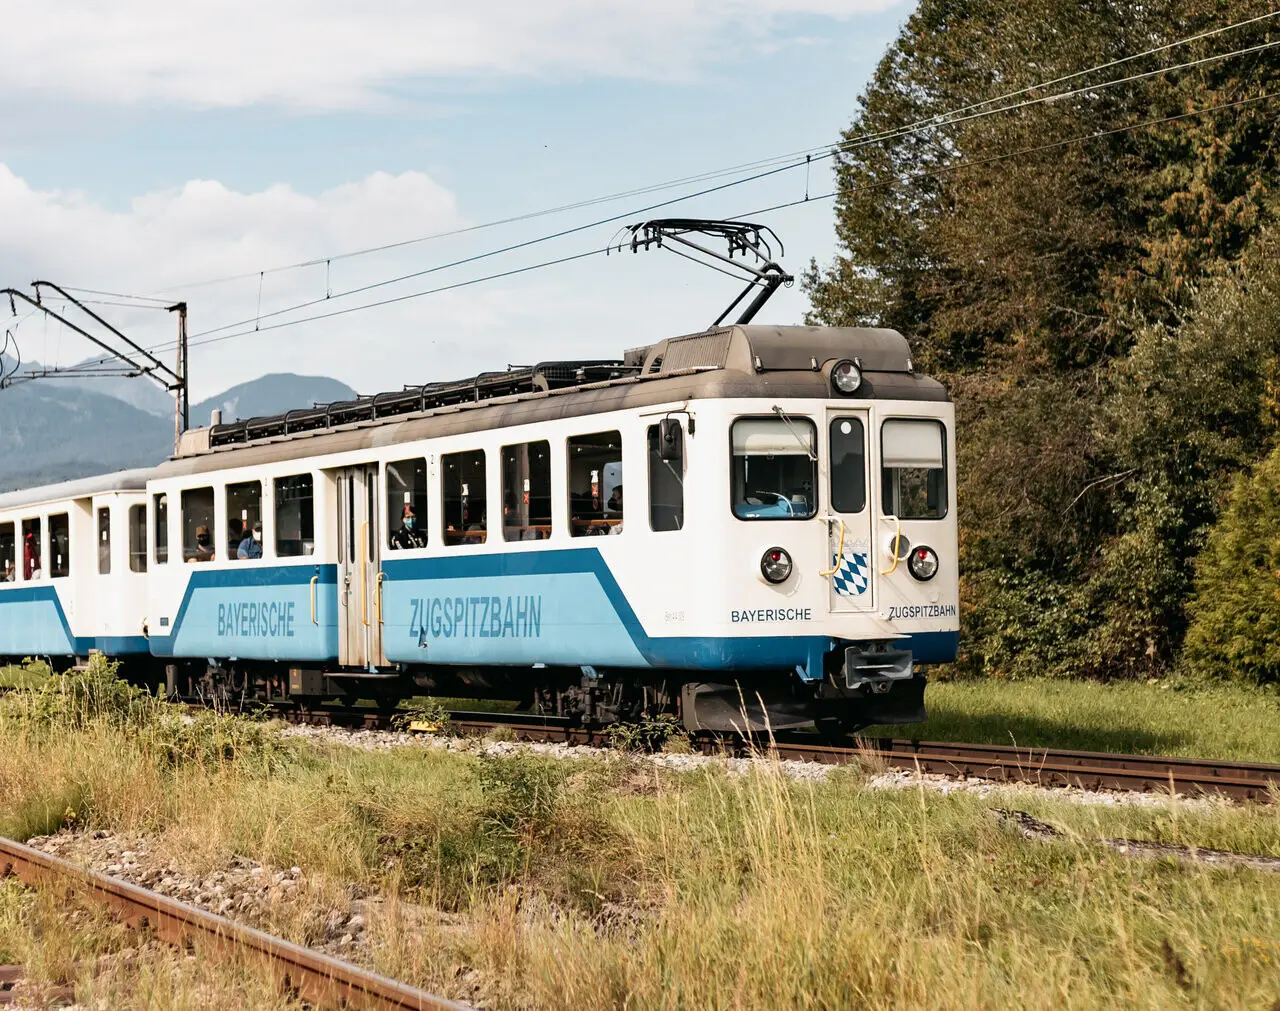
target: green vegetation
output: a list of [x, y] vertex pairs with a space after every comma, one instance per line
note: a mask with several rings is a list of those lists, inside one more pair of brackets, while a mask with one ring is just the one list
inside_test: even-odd
[[[304, 871], [293, 900], [273, 904], [266, 928], [302, 943], [315, 942], [330, 911], [371, 890], [387, 900], [368, 907], [370, 943], [360, 955], [375, 969], [440, 993], [512, 1008], [844, 1007], [1268, 1007], [1280, 989], [1280, 874], [1127, 858], [1090, 840], [1121, 836], [1280, 855], [1280, 822], [1271, 808], [1171, 805], [1154, 808], [1083, 807], [1040, 795], [952, 795], [868, 788], [856, 771], [839, 771], [824, 782], [791, 782], [768, 761], [742, 776], [705, 768], [676, 775], [620, 753], [614, 759], [555, 762], [520, 753], [495, 758], [415, 746], [372, 752], [335, 745], [284, 744], [269, 726], [241, 721], [192, 725], [177, 761], [163, 709], [146, 709], [130, 693], [103, 691], [105, 671], [94, 671], [95, 686], [71, 695], [101, 700], [92, 710], [6, 696], [0, 703], [0, 832], [21, 837], [65, 826], [143, 835], [155, 857], [194, 875], [226, 867], [233, 854]], [[63, 953], [116, 951], [128, 940], [111, 924], [67, 924], [65, 910], [7, 885], [0, 889], [0, 947], [48, 982], [74, 981], [81, 1000], [106, 992]], [[200, 961], [167, 975], [163, 951], [138, 955], [149, 980], [146, 998], [119, 986], [117, 1007], [180, 1007], [199, 986]], [[991, 806], [1022, 807], [1065, 833], [1053, 842], [1030, 842], [992, 816]], [[273, 1007], [272, 999], [242, 980], [212, 986], [239, 987], [236, 1006]]]
[[[1008, 113], [963, 118], [880, 142], [858, 143], [866, 134], [889, 131], [1269, 11], [1259, 0], [1086, 4], [1031, 0], [922, 0], [877, 68], [838, 157], [837, 259], [806, 276], [814, 323], [893, 325], [911, 339], [917, 363], [946, 380], [958, 406], [963, 619], [961, 673], [1015, 677], [1043, 675], [1147, 678], [1178, 669], [1195, 585], [1196, 561], [1236, 475], [1259, 464], [1277, 444], [1280, 362], [1280, 241], [1274, 185], [1280, 126], [1269, 103], [1236, 104], [1274, 92], [1280, 65], [1273, 50], [1107, 87], [1102, 82], [1275, 40], [1276, 22], [1263, 21], [1022, 97], [1078, 88], [1071, 96]], [[1227, 619], [1225, 602], [1275, 598], [1276, 584], [1248, 566], [1202, 569], [1191, 672], [1256, 681], [1280, 675], [1272, 624]]]
[[925, 698], [930, 720], [922, 724], [870, 729], [869, 736], [999, 744], [1280, 763], [1280, 693], [1232, 684], [1203, 686], [1168, 679], [1154, 683], [1073, 681], [1041, 678], [1024, 680], [976, 679], [930, 682]]
[[42, 663], [30, 662], [24, 665], [0, 666], [0, 688], [21, 687], [19, 688], [34, 687], [49, 677], [49, 669]]

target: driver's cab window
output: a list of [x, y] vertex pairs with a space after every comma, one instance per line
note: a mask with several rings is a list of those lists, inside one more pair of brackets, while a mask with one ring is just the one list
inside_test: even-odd
[[941, 422], [934, 419], [887, 419], [881, 429], [882, 483], [882, 510], [884, 514], [902, 519], [938, 519], [947, 515], [948, 507], [945, 449], [945, 429]]
[[741, 519], [804, 519], [816, 515], [817, 445], [816, 428], [812, 421], [804, 417], [781, 416], [767, 419], [740, 419], [734, 422], [731, 431], [732, 459], [732, 503], [734, 515]]

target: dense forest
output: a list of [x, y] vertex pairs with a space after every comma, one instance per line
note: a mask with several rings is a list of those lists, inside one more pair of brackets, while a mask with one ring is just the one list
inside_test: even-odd
[[810, 267], [806, 280], [813, 323], [894, 326], [910, 338], [919, 364], [948, 383], [959, 413], [963, 629], [960, 673], [1150, 678], [1169, 674], [1274, 681], [1280, 676], [1280, 198], [1276, 188], [1280, 133], [1280, 20], [1256, 0], [923, 0], [879, 65], [837, 153], [837, 259]]

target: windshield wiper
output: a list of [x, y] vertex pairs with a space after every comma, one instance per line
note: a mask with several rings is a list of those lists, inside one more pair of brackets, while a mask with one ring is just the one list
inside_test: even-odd
[[818, 458], [809, 439], [802, 437], [789, 416], [785, 413], [781, 407], [774, 405], [772, 409], [784, 423], [796, 438], [798, 442], [805, 446], [808, 457], [811, 462], [817, 462]]

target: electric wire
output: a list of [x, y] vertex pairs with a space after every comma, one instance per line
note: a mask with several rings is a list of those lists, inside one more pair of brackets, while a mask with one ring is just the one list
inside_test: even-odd
[[[743, 171], [787, 163], [803, 157], [807, 167], [816, 153], [820, 159], [831, 156], [832, 145], [827, 144], [724, 168], [477, 224], [350, 251], [310, 258], [299, 262], [166, 287], [163, 291], [186, 290], [313, 266], [388, 251], [441, 238], [451, 237], [614, 201], [717, 178]], [[1213, 29], [1052, 79], [1017, 89], [900, 127], [847, 139], [836, 143], [835, 150], [852, 150], [863, 145], [908, 135], [903, 132], [966, 121], [955, 117], [1001, 102], [1200, 41], [1273, 18], [1280, 14], [1278, 10]], [[1156, 74], [1197, 66], [1215, 60], [1244, 54], [1269, 45], [1217, 55], [1150, 72]], [[71, 290], [116, 297], [168, 301], [153, 296], [131, 295], [67, 286]], [[1057, 101], [1067, 96], [1045, 96], [1027, 103], [991, 111], [1011, 111], [1044, 101]], [[1107, 87], [1140, 79], [1144, 74], [1101, 85]], [[1068, 94], [1078, 94], [1086, 88]]]

